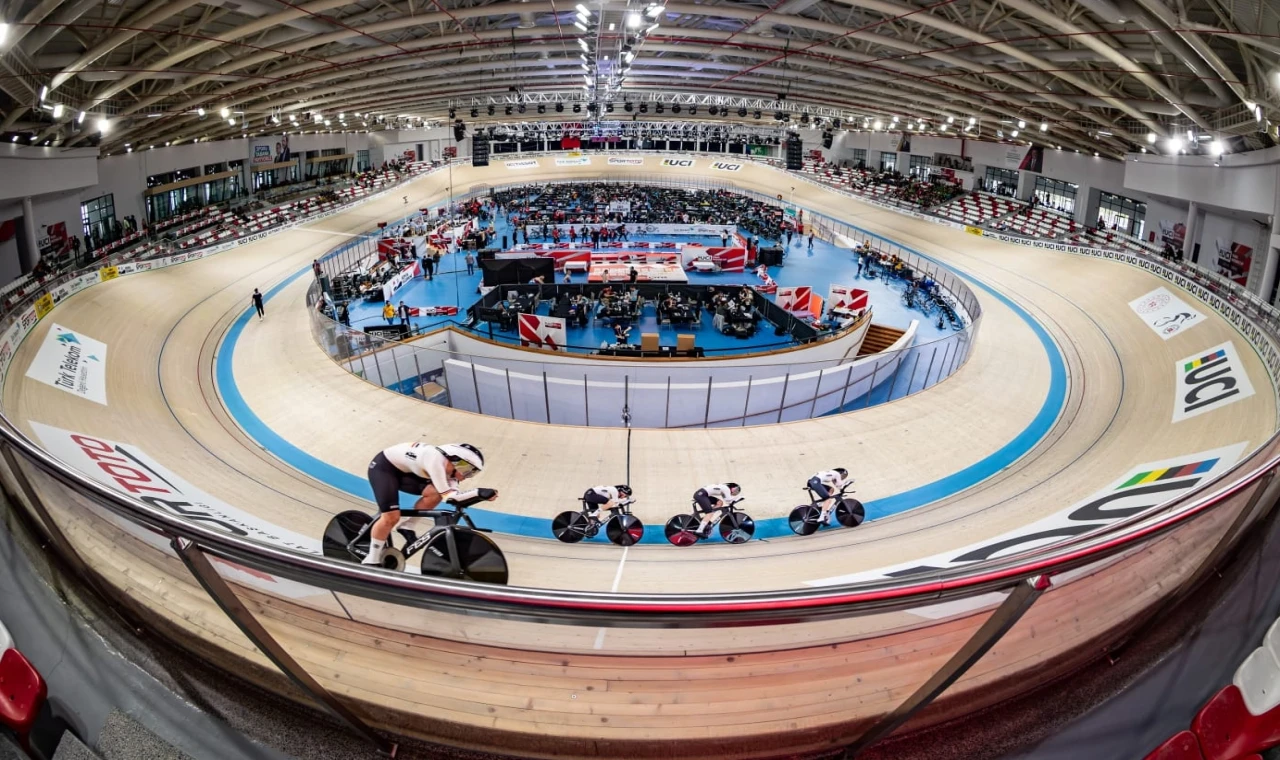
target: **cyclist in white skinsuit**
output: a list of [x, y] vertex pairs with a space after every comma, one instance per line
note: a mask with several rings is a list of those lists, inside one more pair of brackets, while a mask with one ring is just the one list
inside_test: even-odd
[[613, 486], [601, 485], [590, 488], [585, 492], [583, 497], [588, 509], [588, 516], [601, 522], [608, 510], [618, 506], [631, 503], [632, 489], [627, 485], [619, 485]]
[[835, 505], [840, 492], [843, 487], [852, 483], [853, 479], [845, 468], [836, 468], [833, 470], [821, 471], [813, 475], [809, 480], [807, 484], [817, 497], [822, 510], [819, 521], [825, 524], [830, 524], [832, 509]]
[[722, 510], [731, 499], [739, 495], [741, 491], [741, 487], [737, 483], [710, 484], [694, 492], [693, 501], [703, 516], [697, 531], [699, 535], [705, 538], [710, 526], [719, 519]]
[[420, 496], [412, 509], [419, 510], [432, 510], [443, 501], [454, 503], [472, 501], [481, 498], [491, 501], [497, 497], [497, 492], [490, 489], [479, 489], [463, 492], [459, 490], [459, 482], [478, 474], [484, 468], [484, 458], [479, 449], [469, 444], [448, 444], [436, 446], [418, 442], [411, 442], [392, 446], [378, 453], [368, 467], [368, 478], [381, 514], [370, 530], [370, 549], [362, 564], [380, 565], [391, 532], [400, 520], [400, 491]]

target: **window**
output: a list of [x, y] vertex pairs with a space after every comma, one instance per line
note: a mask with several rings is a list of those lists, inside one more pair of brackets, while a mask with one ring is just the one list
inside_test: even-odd
[[880, 167], [881, 171], [892, 171], [896, 170], [897, 154], [890, 152], [881, 153], [881, 160]]
[[147, 189], [161, 185], [168, 184], [175, 181], [174, 172], [164, 173], [165, 174], [152, 175], [147, 178]]
[[357, 171], [363, 172], [369, 170], [371, 167], [369, 154], [369, 150], [357, 151], [356, 157], [357, 163]]
[[1107, 228], [1130, 234], [1137, 237], [1141, 237], [1145, 223], [1146, 203], [1110, 193], [1102, 192], [1100, 196], [1099, 211], [1099, 228], [1104, 221]]
[[919, 156], [911, 155], [909, 161], [909, 171], [910, 175], [919, 179], [925, 178], [930, 172], [930, 168], [932, 164], [930, 156]]
[[1074, 214], [1078, 189], [1078, 185], [1055, 179], [1040, 176], [1036, 178], [1035, 196], [1041, 205], [1068, 214]]
[[227, 171], [225, 163], [216, 163], [214, 164], [209, 164], [204, 166], [204, 175], [210, 175]]
[[987, 166], [985, 178], [985, 191], [1011, 197], [1016, 197], [1018, 182], [1018, 171]]
[[84, 234], [91, 245], [95, 240], [102, 244], [110, 241], [113, 233], [115, 217], [113, 194], [109, 194], [81, 203], [81, 217]]
[[851, 161], [853, 166], [859, 168], [866, 168], [867, 153], [866, 149], [853, 149], [852, 152]]

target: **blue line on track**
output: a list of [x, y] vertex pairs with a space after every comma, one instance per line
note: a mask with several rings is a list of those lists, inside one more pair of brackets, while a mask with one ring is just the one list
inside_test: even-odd
[[[1065, 361], [1057, 345], [1044, 327], [1018, 304], [981, 281], [948, 267], [950, 271], [986, 292], [1009, 308], [1028, 325], [1042, 345], [1051, 368], [1049, 389], [1038, 413], [1022, 431], [998, 450], [970, 466], [930, 483], [866, 503], [867, 520], [881, 519], [942, 499], [978, 484], [1012, 464], [1028, 452], [1050, 431], [1066, 402], [1067, 380]], [[337, 489], [371, 502], [374, 498], [368, 481], [312, 456], [278, 435], [253, 412], [240, 393], [233, 370], [234, 354], [240, 337], [254, 312], [250, 306], [238, 317], [226, 334], [216, 359], [216, 379], [226, 408], [239, 425], [264, 448], [292, 467]], [[480, 526], [502, 533], [554, 540], [550, 530], [551, 518], [521, 516], [472, 507], [469, 512]], [[757, 520], [755, 537], [765, 539], [793, 535], [785, 517]], [[269, 290], [264, 300], [269, 301], [300, 277], [311, 272], [309, 265]], [[666, 543], [662, 525], [648, 525], [641, 543]], [[874, 233], [862, 233], [895, 244], [941, 266], [941, 262]], [[401, 497], [407, 506], [414, 500], [406, 495]], [[604, 541], [603, 531], [595, 540]], [[813, 215], [832, 218], [810, 210]]]

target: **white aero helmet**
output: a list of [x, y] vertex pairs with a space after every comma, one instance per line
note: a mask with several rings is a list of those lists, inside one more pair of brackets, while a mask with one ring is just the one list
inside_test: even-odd
[[457, 473], [459, 479], [467, 479], [481, 472], [484, 467], [484, 457], [480, 450], [471, 444], [463, 443], [441, 445], [438, 450], [447, 457]]

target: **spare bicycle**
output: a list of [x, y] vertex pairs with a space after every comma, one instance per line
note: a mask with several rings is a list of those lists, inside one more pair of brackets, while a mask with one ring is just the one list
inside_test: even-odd
[[[426, 534], [420, 536], [409, 528], [397, 528], [392, 535], [398, 533], [404, 542], [402, 548], [396, 548], [389, 536], [381, 565], [385, 569], [402, 570], [409, 559], [421, 552], [420, 569], [422, 575], [505, 585], [508, 581], [508, 567], [504, 555], [496, 543], [485, 534], [493, 531], [477, 527], [464, 510], [485, 499], [478, 497], [454, 504], [454, 509], [400, 510], [401, 518], [408, 519], [427, 517], [435, 523]], [[338, 560], [359, 563], [369, 554], [370, 530], [376, 518], [364, 512], [352, 510], [339, 513], [330, 520], [323, 535], [322, 548], [324, 556]]]
[[582, 506], [580, 511], [567, 510], [559, 514], [552, 522], [552, 531], [556, 538], [565, 543], [576, 543], [589, 538], [594, 538], [603, 525], [607, 537], [612, 543], [624, 547], [634, 545], [640, 541], [644, 532], [643, 523], [630, 512], [630, 505], [634, 503], [635, 499], [625, 499], [608, 509], [609, 515], [603, 521], [591, 515], [591, 510], [585, 498], [579, 498]]
[[[820, 500], [809, 485], [801, 489], [808, 492], [811, 503], [807, 505], [799, 505], [792, 510], [789, 517], [789, 525], [795, 534], [805, 536], [815, 533], [824, 525], [829, 524], [829, 520], [823, 520], [821, 516], [822, 510], [819, 504]], [[837, 521], [844, 527], [858, 527], [865, 519], [865, 507], [859, 500], [844, 497], [846, 493], [852, 486], [852, 482], [842, 487], [839, 494], [835, 495], [836, 503], [832, 510]]]
[[703, 539], [709, 538], [712, 529], [718, 526], [722, 539], [731, 544], [740, 544], [749, 541], [755, 533], [755, 520], [735, 507], [746, 497], [739, 497], [728, 502], [719, 509], [719, 517], [708, 525], [704, 534], [697, 531], [703, 517], [695, 501], [690, 514], [680, 514], [673, 517], [665, 524], [665, 535], [669, 542], [676, 546], [690, 546]]

